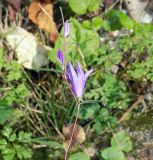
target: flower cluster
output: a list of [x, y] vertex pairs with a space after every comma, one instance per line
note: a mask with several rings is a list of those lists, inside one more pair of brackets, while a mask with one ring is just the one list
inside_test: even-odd
[[[72, 90], [75, 96], [78, 97], [82, 97], [84, 92], [85, 86], [86, 81], [89, 76], [93, 71], [92, 69], [88, 71], [85, 74], [79, 62], [77, 62], [76, 68], [76, 72], [71, 62], [69, 62], [68, 65], [68, 69], [67, 74], [66, 72], [69, 81], [71, 85]], [[57, 53], [57, 57], [60, 62], [64, 67], [65, 64], [64, 57], [62, 52], [60, 49]], [[66, 38], [69, 34], [69, 25], [68, 21], [66, 21], [64, 27], [64, 37]]]
[[[69, 81], [71, 85], [73, 92], [76, 97], [82, 97], [83, 95], [86, 81], [89, 76], [93, 71], [93, 69], [90, 70], [85, 73], [84, 72], [79, 62], [77, 62], [76, 71], [75, 70], [71, 62], [69, 62], [68, 65], [68, 69], [67, 73]], [[64, 64], [64, 58], [62, 53], [60, 50], [57, 52], [57, 56], [59, 60], [62, 64], [63, 66]]]

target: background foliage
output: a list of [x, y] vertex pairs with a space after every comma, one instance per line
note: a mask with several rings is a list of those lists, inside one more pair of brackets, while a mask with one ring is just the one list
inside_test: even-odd
[[[29, 159], [63, 159], [65, 146], [67, 139], [63, 131], [63, 126], [73, 123], [76, 113], [76, 106], [68, 87], [63, 80], [56, 55], [56, 53], [59, 49], [64, 52], [66, 61], [71, 60], [75, 65], [78, 60], [80, 62], [85, 71], [93, 67], [94, 72], [87, 82], [85, 92], [78, 119], [78, 123], [85, 131], [86, 141], [82, 144], [74, 143], [70, 152], [69, 160], [87, 160], [92, 159], [92, 156], [86, 152], [86, 148], [90, 147], [93, 142], [96, 143], [95, 139], [108, 134], [112, 136], [109, 144], [109, 137], [107, 137], [108, 144], [104, 147], [95, 147], [97, 151], [93, 158], [97, 158], [108, 160], [124, 160], [126, 156], [132, 149], [132, 143], [128, 135], [123, 131], [116, 131], [119, 120], [126, 111], [137, 99], [140, 95], [144, 95], [153, 80], [153, 35], [153, 26], [149, 24], [138, 23], [131, 19], [128, 15], [121, 11], [111, 9], [106, 12], [102, 12], [102, 14], [94, 15], [89, 18], [89, 15], [96, 12], [100, 7], [102, 1], [96, 0], [69, 0], [65, 7], [70, 7], [73, 13], [69, 13], [70, 30], [70, 34], [66, 40], [66, 46], [64, 45], [65, 41], [62, 28], [52, 50], [48, 54], [50, 64], [38, 72], [24, 69], [21, 65], [17, 63], [14, 51], [10, 50], [9, 46], [1, 45], [0, 50], [0, 109], [0, 159], [4, 160]], [[5, 33], [2, 39], [3, 44], [5, 41]], [[102, 138], [99, 142], [103, 144]]]

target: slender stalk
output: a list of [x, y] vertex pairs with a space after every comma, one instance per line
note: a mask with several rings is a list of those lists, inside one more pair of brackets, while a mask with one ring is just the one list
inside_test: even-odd
[[[80, 109], [80, 105], [81, 105], [78, 100], [74, 94], [74, 93], [69, 83], [67, 78], [67, 74], [65, 73], [67, 73], [66, 62], [64, 64], [64, 73], [63, 77], [67, 84], [74, 99], [78, 107], [77, 110], [75, 121], [74, 121], [71, 135], [67, 149], [66, 148], [65, 153], [64, 160], [67, 160], [68, 152], [71, 146], [75, 131], [77, 122]], [[65, 35], [64, 37], [64, 57], [66, 60], [67, 52], [67, 41]], [[64, 19], [64, 17], [61, 6], [60, 9], [62, 17], [63, 26], [63, 28], [65, 24]]]
[[83, 64], [85, 68], [86, 71], [87, 69], [87, 67], [85, 61], [84, 55], [80, 47], [78, 45], [77, 50], [78, 48], [78, 53], [79, 53], [82, 60]]
[[[63, 76], [65, 81], [66, 81], [67, 84], [70, 90], [72, 95], [75, 100], [77, 105], [79, 105], [79, 101], [78, 100], [75, 96], [68, 81], [67, 78], [66, 71], [67, 73], [66, 62], [64, 62], [64, 76]], [[67, 44], [66, 37], [64, 37], [64, 59], [67, 59], [65, 58], [67, 54]], [[64, 16], [61, 6], [60, 9], [62, 18], [63, 28], [65, 25]]]
[[80, 109], [80, 104], [79, 102], [78, 106], [75, 120], [73, 125], [72, 132], [68, 145], [67, 149], [65, 151], [65, 155], [64, 160], [67, 160], [68, 152], [71, 146], [74, 135], [76, 127], [77, 122]]
[[[66, 37], [64, 36], [64, 59], [66, 60], [66, 55], [67, 55], [67, 41], [66, 41]], [[64, 14], [63, 14], [62, 8], [60, 6], [61, 16], [62, 16], [63, 30], [64, 30], [64, 26], [65, 26], [65, 21], [64, 21]], [[64, 78], [66, 77], [66, 62], [64, 62]], [[63, 31], [64, 32], [64, 31]]]

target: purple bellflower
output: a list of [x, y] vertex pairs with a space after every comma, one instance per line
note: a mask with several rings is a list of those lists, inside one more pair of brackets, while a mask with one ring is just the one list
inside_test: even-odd
[[63, 66], [65, 62], [64, 63], [64, 58], [63, 54], [61, 50], [58, 50], [57, 55], [58, 59], [61, 63]]
[[69, 35], [70, 31], [70, 25], [67, 19], [64, 25], [64, 36], [65, 38]]
[[76, 71], [74, 69], [73, 64], [72, 66], [71, 62], [69, 62], [68, 67], [68, 76], [73, 92], [76, 97], [82, 97], [83, 95], [86, 81], [89, 76], [93, 71], [93, 69], [89, 70], [88, 72], [84, 73], [83, 69], [82, 69], [80, 64], [78, 63], [77, 62]]

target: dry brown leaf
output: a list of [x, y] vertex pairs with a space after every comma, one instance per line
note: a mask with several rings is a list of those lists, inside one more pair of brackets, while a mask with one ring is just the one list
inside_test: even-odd
[[[85, 132], [83, 128], [79, 125], [76, 125], [75, 131], [74, 134], [73, 143], [71, 144], [74, 144], [76, 142], [80, 144], [82, 144], [85, 140], [86, 139], [85, 136]], [[64, 135], [66, 139], [66, 143], [68, 144], [72, 133], [73, 124], [67, 124], [63, 126], [62, 130]]]
[[48, 33], [49, 31], [50, 37], [49, 36], [50, 40], [50, 41], [55, 42], [56, 38], [57, 40], [58, 32], [56, 28], [56, 25], [53, 19], [53, 7], [49, 0], [44, 0], [44, 2], [42, 2], [39, 0], [34, 0], [31, 4], [28, 9], [28, 17], [31, 21], [39, 26], [39, 28], [46, 30]]

